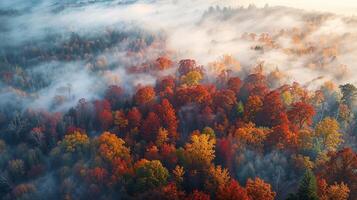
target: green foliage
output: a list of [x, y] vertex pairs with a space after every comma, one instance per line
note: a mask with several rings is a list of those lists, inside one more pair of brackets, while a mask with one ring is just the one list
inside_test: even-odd
[[167, 184], [167, 181], [169, 174], [168, 170], [164, 167], [163, 167], [161, 162], [158, 160], [149, 161], [147, 160], [140, 160], [136, 165], [134, 171], [135, 169], [135, 174], [134, 181], [131, 185], [135, 190], [137, 192], [153, 189], [164, 185]]
[[317, 184], [315, 176], [312, 171], [308, 170], [304, 175], [304, 176], [300, 183], [298, 191], [297, 196], [299, 200], [319, 200], [317, 193]]

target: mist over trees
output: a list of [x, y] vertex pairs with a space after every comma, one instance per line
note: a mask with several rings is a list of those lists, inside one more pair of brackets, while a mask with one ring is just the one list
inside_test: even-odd
[[[357, 200], [357, 132], [356, 115], [357, 87], [352, 62], [354, 31], [338, 29], [341, 33], [330, 33], [328, 24], [335, 20], [344, 27], [353, 25], [356, 20], [323, 13], [311, 13], [284, 7], [217, 7], [210, 1], [194, 1], [189, 9], [183, 2], [137, 1], [51, 1], [47, 3], [39, 0], [20, 5], [15, 1], [0, 2], [0, 32], [6, 39], [0, 45], [0, 199], [157, 199], [280, 200]], [[64, 23], [72, 16], [87, 16], [94, 28], [79, 19], [73, 29]], [[188, 18], [175, 19], [173, 10], [187, 8]], [[216, 29], [231, 30], [226, 24], [239, 24], [237, 31], [222, 33]], [[295, 22], [283, 27], [278, 19], [285, 15], [289, 17], [280, 20]], [[271, 26], [266, 27], [265, 17], [271, 19]], [[151, 29], [141, 22], [154, 22]], [[252, 25], [248, 16], [260, 22]], [[203, 9], [193, 10], [199, 5], [208, 5]], [[30, 16], [31, 20], [26, 25], [22, 21]], [[39, 24], [50, 17], [53, 21]], [[187, 41], [177, 40], [187, 35]], [[21, 24], [28, 32], [18, 29]]]

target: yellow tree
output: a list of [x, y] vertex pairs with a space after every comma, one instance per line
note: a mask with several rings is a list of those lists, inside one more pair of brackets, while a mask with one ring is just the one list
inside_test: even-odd
[[189, 86], [193, 86], [199, 84], [199, 83], [202, 79], [203, 77], [201, 73], [202, 72], [196, 71], [192, 71], [188, 72], [185, 76], [184, 74], [181, 78], [181, 83]]
[[327, 117], [318, 123], [315, 129], [315, 137], [320, 141], [322, 146], [322, 150], [332, 151], [336, 151], [337, 147], [343, 142], [342, 135], [339, 131], [340, 128], [338, 123], [335, 119], [328, 117]]
[[228, 170], [220, 166], [216, 166], [212, 165], [207, 172], [207, 178], [205, 182], [205, 185], [206, 191], [211, 191], [209, 192], [213, 193], [217, 192], [219, 188], [225, 187], [229, 183], [230, 179], [230, 176]]
[[265, 181], [259, 178], [255, 178], [255, 180], [249, 179], [247, 181], [246, 187], [248, 194], [249, 197], [253, 200], [274, 200], [276, 193], [272, 191], [271, 185], [267, 183], [263, 182]]
[[125, 142], [120, 138], [119, 138], [115, 135], [108, 132], [104, 132], [98, 139], [98, 141], [99, 155], [103, 158], [108, 161], [112, 161], [113, 159], [118, 158], [125, 160], [131, 159], [130, 158], [130, 151], [125, 145], [124, 147]]
[[325, 179], [319, 179], [318, 182], [318, 195], [320, 200], [347, 200], [349, 197], [350, 190], [347, 184], [344, 184], [343, 182], [339, 184], [335, 182], [333, 185], [328, 185]]
[[60, 143], [60, 145], [64, 151], [69, 152], [67, 153], [81, 152], [87, 148], [88, 148], [89, 143], [89, 139], [87, 135], [78, 131], [75, 131], [75, 132], [71, 134], [67, 134], [64, 138]]
[[263, 143], [270, 131], [269, 129], [265, 129], [256, 127], [254, 123], [249, 123], [242, 127], [237, 129], [234, 134], [234, 138], [241, 144], [246, 145], [251, 145], [254, 147], [258, 147], [256, 148], [262, 147]]
[[214, 154], [215, 152], [214, 148], [215, 144], [215, 139], [211, 139], [209, 135], [203, 134], [199, 135], [195, 134], [191, 136], [191, 142], [186, 144], [185, 149], [188, 161], [194, 166], [192, 167], [208, 167], [215, 156]]

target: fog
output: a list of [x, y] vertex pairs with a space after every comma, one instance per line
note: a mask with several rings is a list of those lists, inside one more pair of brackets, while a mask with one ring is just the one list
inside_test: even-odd
[[[156, 59], [159, 55], [168, 55], [175, 61], [185, 58], [195, 59], [206, 68], [208, 74], [215, 76], [219, 72], [211, 69], [209, 64], [225, 55], [230, 55], [241, 63], [242, 71], [236, 72], [243, 76], [259, 64], [263, 64], [265, 73], [278, 70], [284, 74], [282, 83], [298, 81], [304, 84], [322, 76], [310, 87], [317, 87], [326, 81], [333, 81], [339, 84], [348, 83], [356, 83], [357, 77], [356, 58], [357, 42], [356, 19], [330, 13], [314, 12], [274, 5], [292, 6], [291, 4], [274, 1], [271, 6], [263, 5], [263, 1], [257, 1], [258, 8], [249, 1], [238, 2], [234, 1], [195, 0], [169, 1], [154, 0], [132, 1], [43, 1], [39, 0], [27, 1], [15, 1], [5, 0], [0, 3], [1, 19], [1, 51], [5, 62], [0, 63], [1, 68], [10, 68], [4, 72], [15, 71], [15, 66], [20, 67], [29, 77], [41, 77], [46, 80], [44, 85], [32, 90], [31, 98], [26, 100], [25, 107], [64, 109], [76, 102], [81, 98], [94, 99], [103, 94], [103, 88], [107, 85], [116, 84], [128, 89], [129, 93], [139, 84], [153, 84], [155, 79], [147, 74], [127, 75], [125, 68]], [[90, 58], [83, 56], [68, 60], [56, 57], [43, 60], [38, 57], [30, 57], [21, 65], [16, 64], [8, 65], [8, 55], [21, 55], [21, 51], [30, 44], [49, 52], [53, 48], [60, 48], [75, 34], [82, 39], [95, 41], [99, 39], [106, 41], [107, 34], [114, 31], [123, 34], [125, 39], [107, 43], [106, 47], [100, 48], [91, 53]], [[71, 85], [71, 95], [63, 106], [52, 108], [52, 102], [67, 85]], [[131, 57], [127, 56], [131, 46], [143, 37], [146, 43], [136, 55]], [[92, 64], [104, 56], [108, 63], [103, 69], [94, 69]], [[8, 87], [23, 91], [29, 91], [11, 83]], [[310, 8], [296, 4], [300, 8]], [[54, 41], [48, 38], [56, 37]]]

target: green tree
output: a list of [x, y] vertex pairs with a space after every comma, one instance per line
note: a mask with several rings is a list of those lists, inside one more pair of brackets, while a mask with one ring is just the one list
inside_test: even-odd
[[167, 179], [169, 175], [168, 171], [162, 164], [159, 160], [155, 160], [149, 161], [145, 159], [142, 159], [136, 163], [134, 167], [135, 173], [135, 179], [132, 186], [137, 191], [143, 191], [153, 189], [167, 184]]
[[306, 171], [303, 178], [300, 183], [298, 191], [299, 192], [295, 195], [290, 195], [288, 199], [289, 200], [319, 200], [319, 198], [317, 192], [317, 184], [315, 176], [312, 171], [308, 170], [309, 171]]

